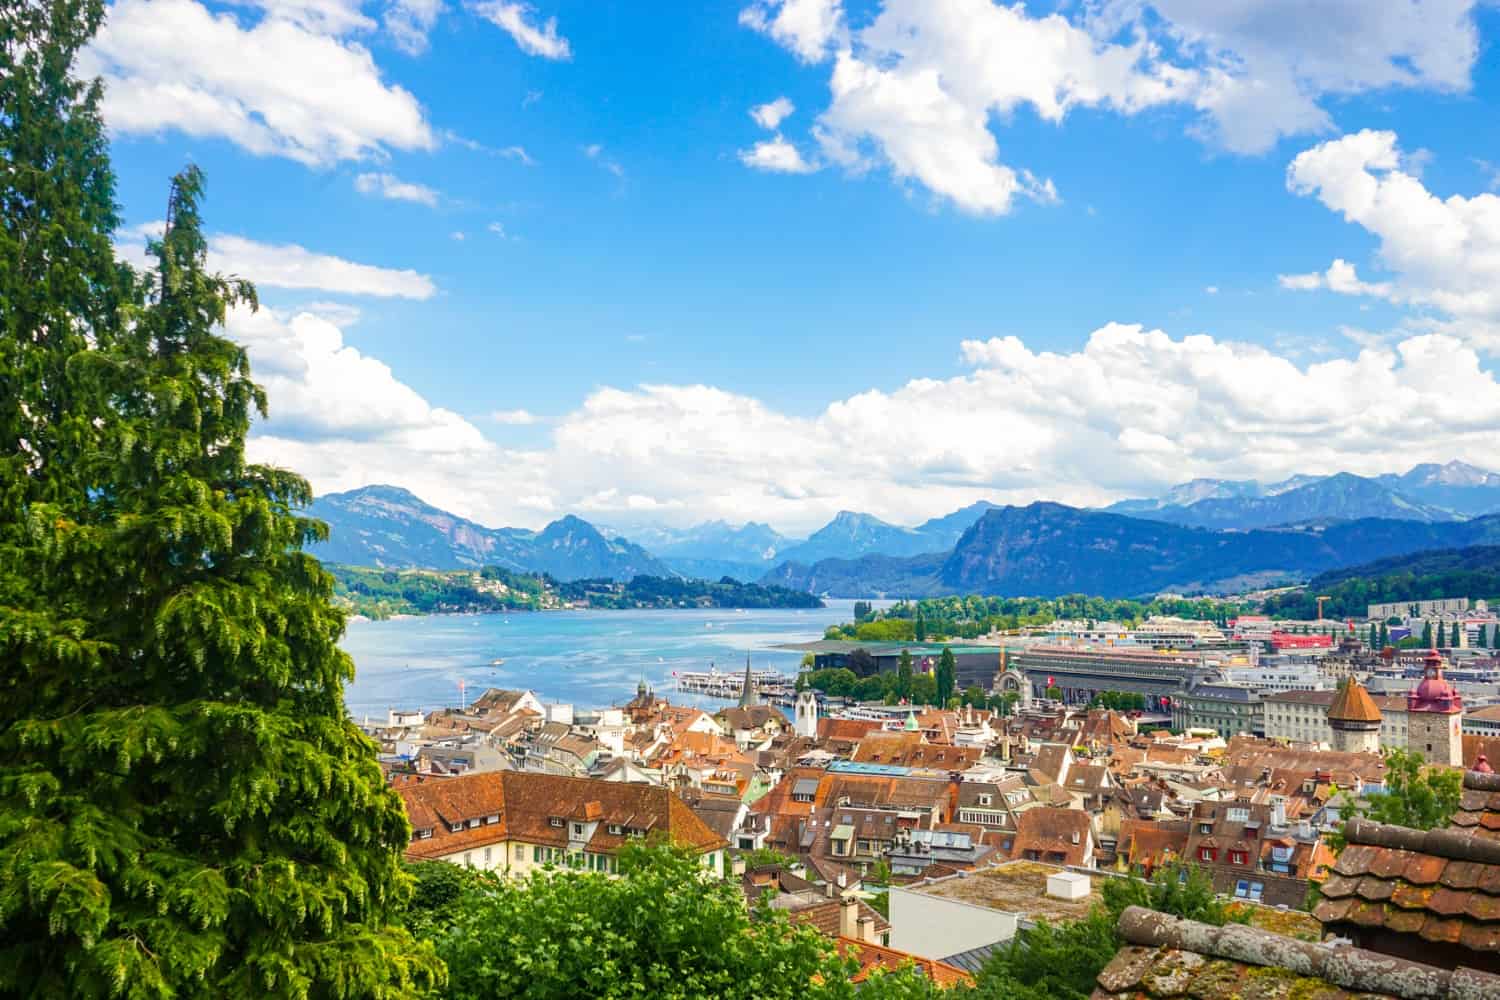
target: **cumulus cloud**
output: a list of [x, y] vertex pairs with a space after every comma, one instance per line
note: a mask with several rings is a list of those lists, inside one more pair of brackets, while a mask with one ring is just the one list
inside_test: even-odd
[[[1295, 157], [1287, 171], [1287, 186], [1296, 194], [1312, 197], [1377, 238], [1376, 260], [1394, 275], [1392, 281], [1370, 285], [1355, 280], [1353, 266], [1336, 260], [1326, 281], [1296, 287], [1324, 287], [1349, 294], [1373, 294], [1401, 303], [1431, 307], [1458, 319], [1493, 324], [1500, 319], [1500, 196], [1486, 191], [1469, 197], [1456, 194], [1443, 198], [1431, 193], [1410, 169], [1393, 132], [1365, 130], [1317, 145]], [[1348, 282], [1332, 281], [1333, 270], [1347, 268]]]
[[742, 10], [741, 22], [768, 35], [808, 63], [831, 62], [830, 101], [814, 128], [826, 159], [859, 171], [878, 165], [971, 213], [994, 215], [1010, 211], [1019, 196], [1056, 200], [1049, 183], [1005, 162], [995, 128], [1022, 107], [1055, 124], [1077, 108], [1097, 108], [1128, 116], [1167, 105], [1185, 110], [1188, 129], [1216, 147], [1239, 153], [1265, 152], [1281, 137], [1332, 129], [1324, 98], [1399, 87], [1465, 91], [1478, 50], [1472, 0], [1397, 0], [1373, 5], [1355, 0], [1247, 0], [1231, 4], [1206, 4], [1190, 0], [1100, 0], [1041, 16], [996, 0], [882, 0], [869, 24], [849, 31], [837, 0], [765, 1]]
[[1295, 290], [1312, 290], [1325, 289], [1344, 294], [1389, 297], [1391, 293], [1391, 284], [1384, 282], [1367, 283], [1359, 279], [1354, 265], [1342, 259], [1335, 259], [1325, 272], [1317, 272], [1278, 275], [1278, 282], [1284, 288]]
[[[247, 278], [263, 287], [320, 291], [344, 294], [424, 300], [436, 294], [436, 286], [429, 276], [410, 269], [394, 269], [356, 262], [335, 256], [311, 251], [297, 244], [270, 244], [235, 235], [217, 234], [208, 238], [207, 268], [211, 271]], [[150, 267], [155, 262], [147, 259], [144, 242], [147, 237], [159, 236], [165, 224], [156, 221], [129, 228], [117, 234], [116, 254], [139, 268]]]
[[78, 62], [83, 76], [101, 75], [107, 83], [104, 116], [113, 131], [144, 135], [174, 129], [195, 136], [224, 138], [257, 155], [280, 155], [312, 166], [379, 156], [391, 149], [429, 149], [437, 144], [419, 102], [405, 89], [385, 82], [369, 51], [359, 44], [323, 32], [334, 27], [356, 27], [357, 5], [315, 1], [268, 3], [268, 13], [252, 27], [244, 28], [232, 13], [215, 14], [194, 0], [116, 0], [103, 28]]
[[786, 96], [780, 96], [772, 101], [752, 107], [749, 112], [753, 120], [763, 128], [774, 131], [779, 128], [780, 124], [795, 111], [795, 106]]
[[767, 35], [794, 53], [805, 62], [818, 62], [832, 46], [843, 40], [845, 31], [841, 0], [757, 0], [739, 12], [739, 20], [741, 24]]
[[[307, 476], [320, 493], [378, 482], [402, 484], [436, 503], [466, 509], [482, 503], [484, 490], [495, 488], [495, 482], [476, 479], [474, 468], [498, 468], [506, 457], [471, 424], [456, 413], [433, 405], [396, 377], [387, 365], [348, 344], [337, 324], [311, 312], [288, 314], [264, 308], [256, 312], [237, 308], [227, 317], [227, 334], [246, 346], [255, 379], [267, 389], [269, 416], [255, 423], [246, 449], [252, 460], [292, 468]], [[524, 468], [523, 455], [513, 460]]]
[[[600, 388], [554, 422], [544, 446], [507, 452], [477, 440], [472, 428], [388, 384], [382, 367], [343, 377], [364, 388], [332, 403], [328, 414], [303, 413], [317, 401], [316, 389], [294, 387], [292, 404], [278, 404], [281, 383], [270, 383], [272, 407], [287, 406], [299, 419], [277, 435], [321, 490], [391, 480], [429, 497], [457, 498], [455, 511], [486, 523], [535, 525], [571, 509], [606, 517], [628, 513], [675, 523], [713, 518], [766, 520], [789, 532], [814, 528], [842, 508], [864, 509], [899, 523], [914, 523], [980, 499], [1022, 504], [1039, 498], [1090, 505], [1152, 491], [1195, 476], [1278, 479], [1297, 472], [1388, 472], [1394, 454], [1411, 461], [1500, 453], [1500, 386], [1469, 345], [1454, 337], [1429, 333], [1392, 343], [1371, 338], [1355, 357], [1303, 363], [1270, 349], [1195, 335], [1178, 338], [1136, 325], [1108, 324], [1071, 352], [1038, 351], [1015, 337], [965, 341], [959, 348], [967, 370], [948, 378], [918, 377], [891, 391], [871, 390], [829, 402], [809, 415], [786, 413], [758, 399], [717, 386], [656, 384]], [[411, 441], [452, 432], [427, 460], [405, 446], [364, 442], [360, 415], [345, 408], [370, 396], [371, 427], [388, 423]], [[334, 359], [348, 349], [324, 329], [311, 327], [293, 352], [279, 348], [274, 357]], [[519, 423], [512, 410], [490, 416]]]
[[556, 17], [552, 17], [538, 25], [532, 21], [535, 11], [527, 4], [510, 0], [490, 0], [475, 5], [476, 12], [507, 32], [524, 52], [552, 60], [567, 60], [571, 58], [571, 49], [568, 40], [558, 34]]
[[403, 181], [391, 173], [368, 172], [359, 174], [353, 179], [356, 190], [363, 194], [381, 197], [386, 199], [407, 201], [434, 207], [440, 198], [437, 191], [422, 184]]
[[747, 166], [764, 171], [786, 173], [808, 173], [815, 170], [816, 166], [805, 159], [795, 146], [778, 134], [771, 139], [756, 143], [750, 149], [739, 151], [739, 159]]

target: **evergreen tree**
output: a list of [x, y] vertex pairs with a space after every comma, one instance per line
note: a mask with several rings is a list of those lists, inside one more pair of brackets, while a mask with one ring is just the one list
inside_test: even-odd
[[1388, 625], [1382, 622], [1380, 626], [1379, 635], [1378, 648], [1382, 650], [1389, 645], [1389, 634]]
[[940, 657], [935, 673], [936, 691], [937, 702], [940, 707], [946, 707], [955, 690], [956, 676], [956, 662], [952, 649], [945, 646]]
[[926, 642], [927, 638], [927, 631], [926, 622], [922, 611], [919, 604], [916, 614], [914, 629], [914, 637], [915, 641], [921, 643]]
[[113, 182], [98, 113], [100, 88], [71, 79], [73, 60], [104, 16], [102, 0], [0, 1], [0, 567], [0, 994], [34, 997], [407, 997], [426, 993], [444, 974], [434, 952], [391, 923], [407, 891], [399, 860], [410, 833], [399, 800], [383, 781], [371, 745], [346, 716], [342, 692], [353, 664], [336, 646], [344, 618], [331, 604], [332, 578], [300, 547], [325, 529], [293, 513], [312, 498], [306, 482], [289, 473], [245, 463], [244, 442], [253, 412], [265, 409], [242, 348], [214, 332], [234, 304], [255, 305], [251, 286], [207, 274], [198, 210], [202, 179], [193, 169], [174, 180], [166, 234], [152, 245], [156, 271], [139, 280], [112, 258]]
[[893, 694], [899, 699], [910, 699], [912, 692], [912, 681], [913, 673], [912, 658], [909, 650], [903, 649], [898, 659], [897, 683]]
[[1450, 646], [1456, 649], [1461, 647], [1461, 640], [1460, 623], [1457, 621], [1453, 621], [1450, 639]]
[[1420, 645], [1424, 648], [1434, 648], [1434, 637], [1431, 621], [1425, 621], [1420, 639]]

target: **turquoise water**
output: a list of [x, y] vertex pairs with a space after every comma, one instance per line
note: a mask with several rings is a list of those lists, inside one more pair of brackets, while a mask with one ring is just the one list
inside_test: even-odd
[[[801, 654], [769, 648], [775, 644], [819, 639], [828, 625], [851, 620], [853, 601], [839, 600], [822, 609], [728, 610], [575, 611], [474, 615], [448, 615], [350, 623], [342, 645], [356, 661], [356, 678], [345, 693], [350, 712], [357, 718], [382, 716], [389, 707], [428, 710], [458, 703], [460, 679], [471, 698], [487, 687], [530, 688], [545, 701], [570, 702], [579, 708], [602, 707], [629, 699], [642, 675], [660, 692], [669, 693], [673, 670], [743, 670], [747, 654], [755, 667], [795, 672]], [[671, 694], [673, 702], [713, 707], [723, 702]]]

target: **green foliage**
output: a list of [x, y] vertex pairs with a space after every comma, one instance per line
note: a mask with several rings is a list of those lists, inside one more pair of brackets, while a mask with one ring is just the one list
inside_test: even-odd
[[1145, 695], [1134, 692], [1122, 692], [1107, 691], [1096, 694], [1090, 703], [1090, 707], [1104, 708], [1119, 711], [1143, 711], [1146, 707]]
[[1061, 700], [1062, 696], [1062, 691], [1060, 687], [1054, 685], [1045, 688], [1044, 693], [1046, 698], [1054, 700]]
[[935, 670], [934, 678], [935, 684], [935, 703], [941, 706], [946, 706], [954, 693], [956, 680], [956, 660], [950, 647], [944, 647]]
[[[1109, 599], [1077, 594], [1054, 598], [1010, 598], [973, 595], [924, 599], [914, 604], [905, 601], [873, 614], [871, 625], [912, 630], [888, 636], [891, 642], [915, 640], [916, 620], [920, 619], [929, 638], [948, 637], [976, 638], [994, 631], [1046, 625], [1057, 619], [1137, 621], [1154, 614], [1223, 622], [1247, 609], [1238, 604], [1210, 598], [1157, 600], [1146, 602], [1124, 599]], [[827, 637], [872, 641], [888, 637], [865, 626], [845, 625], [828, 629]]]
[[1325, 614], [1334, 618], [1363, 618], [1370, 604], [1427, 600], [1462, 595], [1478, 598], [1500, 597], [1500, 546], [1474, 546], [1465, 548], [1423, 551], [1324, 573], [1312, 579], [1306, 587], [1268, 598], [1264, 610], [1276, 616], [1307, 619], [1316, 617], [1316, 595], [1327, 595], [1332, 599], [1325, 604]]
[[973, 996], [978, 1000], [1086, 1000], [1095, 988], [1097, 976], [1119, 949], [1114, 920], [1103, 907], [1097, 907], [1086, 917], [1077, 921], [1055, 925], [1044, 920], [1016, 935], [1009, 946], [997, 949], [981, 971]]
[[788, 869], [800, 866], [801, 862], [794, 856], [766, 847], [762, 847], [738, 852], [735, 856], [745, 862], [747, 869], [772, 865], [779, 865]]
[[1384, 780], [1384, 793], [1368, 796], [1369, 807], [1351, 809], [1352, 815], [1361, 815], [1378, 822], [1425, 830], [1446, 826], [1458, 807], [1462, 792], [1462, 772], [1446, 767], [1428, 767], [1419, 753], [1393, 748], [1385, 753], [1386, 769]]
[[49, 998], [226, 996], [402, 998], [426, 994], [444, 975], [434, 952], [394, 924], [409, 884], [399, 866], [410, 832], [399, 799], [384, 783], [372, 745], [348, 719], [341, 692], [353, 665], [337, 646], [344, 617], [331, 603], [332, 579], [301, 548], [322, 529], [294, 512], [311, 500], [308, 484], [295, 475], [245, 462], [244, 441], [253, 414], [265, 409], [242, 348], [215, 332], [231, 307], [254, 308], [254, 288], [204, 271], [200, 174], [191, 168], [173, 181], [166, 233], [149, 247], [156, 267], [140, 278], [116, 263], [111, 246], [113, 180], [98, 114], [99, 88], [71, 79], [72, 62], [104, 16], [98, 0], [0, 3], [0, 568], [0, 995]]
[[1139, 878], [1103, 880], [1100, 885], [1103, 904], [1115, 921], [1128, 906], [1136, 905], [1187, 919], [1218, 926], [1233, 922], [1243, 923], [1249, 920], [1249, 911], [1238, 908], [1219, 898], [1207, 873], [1194, 865], [1175, 862], [1157, 868], [1149, 880]]
[[381, 620], [395, 614], [464, 613], [552, 609], [568, 603], [615, 609], [695, 607], [750, 608], [784, 607], [813, 608], [822, 606], [821, 600], [813, 595], [776, 586], [742, 583], [727, 577], [717, 582], [638, 576], [626, 583], [609, 580], [580, 580], [559, 583], [549, 577], [517, 573], [493, 565], [479, 570], [390, 570], [351, 566], [332, 566], [338, 602], [352, 612]]
[[912, 658], [909, 650], [903, 649], [898, 658], [898, 667], [896, 673], [896, 685], [893, 693], [898, 700], [911, 698], [913, 685], [913, 671]]
[[[495, 880], [478, 895], [469, 897], [437, 947], [450, 969], [449, 996], [455, 1000], [539, 1000], [677, 998], [852, 1000], [856, 993], [848, 978], [852, 965], [835, 957], [831, 941], [808, 926], [792, 926], [784, 914], [762, 904], [753, 921], [736, 884], [705, 875], [698, 861], [664, 846], [633, 844], [621, 853], [619, 878], [594, 873], [535, 874], [523, 881]], [[857, 994], [862, 998], [930, 997], [932, 993], [916, 973], [907, 970], [878, 978]]]
[[406, 904], [401, 922], [419, 939], [431, 940], [446, 932], [469, 898], [486, 890], [495, 876], [480, 870], [441, 861], [427, 861], [404, 864], [405, 872], [413, 878], [412, 893]]

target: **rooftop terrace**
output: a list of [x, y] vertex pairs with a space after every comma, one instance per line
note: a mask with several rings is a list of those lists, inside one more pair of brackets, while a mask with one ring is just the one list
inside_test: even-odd
[[1011, 861], [998, 866], [946, 878], [925, 884], [914, 884], [905, 888], [914, 892], [941, 897], [1018, 915], [1027, 920], [1045, 919], [1051, 922], [1078, 920], [1086, 916], [1093, 905], [1101, 901], [1098, 884], [1103, 875], [1091, 875], [1090, 894], [1079, 900], [1065, 900], [1046, 895], [1047, 877], [1067, 870], [1061, 867], [1028, 861]]

